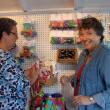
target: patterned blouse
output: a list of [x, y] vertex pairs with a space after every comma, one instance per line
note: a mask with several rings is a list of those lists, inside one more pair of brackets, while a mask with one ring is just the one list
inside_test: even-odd
[[26, 105], [28, 97], [30, 93], [30, 83], [28, 79], [27, 80], [24, 74], [24, 71], [18, 66], [15, 60], [12, 56], [10, 52], [2, 52], [4, 51], [0, 49], [0, 110], [25, 110]]

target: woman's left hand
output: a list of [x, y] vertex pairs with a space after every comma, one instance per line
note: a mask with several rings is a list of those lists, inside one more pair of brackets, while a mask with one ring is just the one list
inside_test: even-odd
[[84, 96], [78, 95], [80, 96], [74, 96], [73, 99], [73, 103], [75, 106], [82, 105], [90, 105], [91, 104], [90, 97], [88, 96]]

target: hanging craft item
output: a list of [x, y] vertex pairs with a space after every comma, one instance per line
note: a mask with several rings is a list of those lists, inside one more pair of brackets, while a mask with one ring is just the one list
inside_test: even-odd
[[77, 49], [73, 48], [75, 49], [58, 49], [57, 54], [57, 61], [58, 63], [67, 64], [77, 64]]
[[21, 35], [24, 35], [24, 37], [35, 37], [37, 34], [34, 29], [34, 24], [29, 22], [25, 22], [27, 23], [23, 23], [23, 32], [22, 30]]
[[51, 37], [51, 42], [50, 40], [51, 44], [74, 44], [74, 38], [72, 37]]
[[20, 57], [29, 58], [35, 58], [36, 56], [36, 52], [35, 41], [33, 40], [29, 40], [31, 41], [25, 41], [21, 49], [20, 53]]
[[31, 58], [36, 56], [34, 50], [35, 52], [35, 47], [33, 46], [28, 47], [30, 46], [23, 46], [21, 51], [20, 56], [26, 58]]
[[44, 67], [41, 68], [39, 76], [40, 82], [43, 86], [49, 86], [54, 85], [57, 81], [57, 73], [53, 74], [53, 70], [51, 65], [50, 68]]
[[76, 43], [75, 40], [77, 28], [78, 27], [77, 22], [73, 15], [74, 14], [59, 14], [55, 15], [57, 14], [53, 15], [55, 14], [51, 15], [49, 27], [50, 27], [50, 34], [49, 32], [50, 39], [49, 39], [51, 44], [59, 44], [64, 45], [62, 44], [70, 45], [74, 45]]
[[61, 21], [50, 21], [50, 26], [48, 26], [52, 29], [75, 29], [77, 26], [76, 22], [73, 20], [63, 20]]

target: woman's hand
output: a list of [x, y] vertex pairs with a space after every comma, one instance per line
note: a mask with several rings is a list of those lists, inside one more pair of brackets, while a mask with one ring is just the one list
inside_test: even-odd
[[65, 85], [68, 81], [69, 83], [69, 79], [68, 76], [63, 75], [60, 79], [60, 80], [61, 85]]
[[[81, 96], [80, 94], [79, 96], [75, 96], [73, 97], [73, 102], [75, 106], [78, 106], [78, 105], [90, 105], [90, 104], [93, 104], [93, 102], [90, 101], [90, 97], [89, 96]], [[95, 103], [95, 102], [94, 103]]]
[[38, 77], [40, 70], [38, 67], [39, 66], [35, 66], [37, 65], [35, 64], [30, 67], [32, 68], [30, 68], [25, 71], [26, 75], [31, 82], [32, 85], [36, 80]]

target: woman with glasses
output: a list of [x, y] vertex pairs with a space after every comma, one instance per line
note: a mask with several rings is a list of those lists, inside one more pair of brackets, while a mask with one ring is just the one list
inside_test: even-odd
[[[17, 65], [15, 60], [11, 53], [11, 49], [15, 46], [16, 42], [16, 41], [18, 38], [17, 32], [17, 28], [16, 25], [17, 25], [16, 21], [13, 20], [9, 18], [0, 18], [0, 110], [25, 110], [26, 105], [28, 97], [29, 97], [30, 93], [30, 82], [33, 83], [37, 77], [39, 69], [34, 65], [29, 69], [24, 72], [21, 68]], [[28, 77], [27, 78], [25, 74], [27, 74]]]

